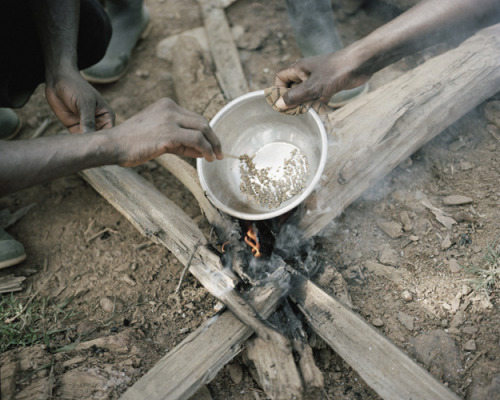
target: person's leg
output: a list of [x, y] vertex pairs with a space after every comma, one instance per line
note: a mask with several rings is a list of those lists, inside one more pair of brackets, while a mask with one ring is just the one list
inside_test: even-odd
[[19, 132], [21, 128], [21, 120], [18, 116], [12, 109], [8, 108], [0, 108], [0, 140], [8, 140], [14, 138]]
[[[335, 26], [333, 15], [333, 11], [331, 0], [316, 0], [312, 1], [296, 0], [285, 0], [288, 17], [293, 29], [296, 41], [303, 57], [308, 57], [316, 55], [334, 52], [343, 48], [343, 44]], [[339, 107], [368, 90], [368, 85], [366, 84], [356, 88], [340, 92], [334, 95], [330, 101], [329, 105], [333, 107]]]
[[17, 241], [10, 235], [4, 230], [0, 228], [0, 269], [6, 268], [18, 264], [26, 259], [26, 253], [24, 247], [21, 243]]
[[[2, 56], [2, 62], [0, 62], [0, 107], [8, 107], [17, 108], [21, 107], [27, 102], [38, 85], [45, 81], [45, 67], [41, 45], [32, 16], [27, 9], [27, 0], [6, 1], [2, 6], [2, 13], [0, 13], [0, 52]], [[111, 24], [107, 15], [100, 3], [96, 0], [81, 0], [80, 23], [78, 41], [78, 67], [83, 69], [97, 63], [104, 55], [111, 37]]]
[[104, 57], [100, 62], [93, 66], [82, 71], [82, 75], [90, 82], [103, 84], [115, 82], [121, 78], [125, 73], [130, 60], [133, 49], [148, 26], [150, 18], [148, 10], [141, 0], [106, 0], [105, 4], [113, 29], [111, 41]]

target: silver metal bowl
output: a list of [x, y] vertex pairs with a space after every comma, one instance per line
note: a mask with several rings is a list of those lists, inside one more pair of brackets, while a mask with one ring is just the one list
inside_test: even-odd
[[307, 158], [309, 173], [303, 189], [297, 194], [273, 208], [257, 204], [241, 191], [240, 160], [226, 157], [222, 160], [208, 162], [201, 158], [197, 160], [197, 168], [201, 185], [210, 201], [223, 212], [243, 220], [259, 220], [270, 219], [292, 210], [309, 196], [319, 181], [326, 161], [327, 149], [327, 138], [324, 126], [317, 114], [312, 110], [297, 116], [286, 115], [273, 110], [266, 100], [263, 90], [249, 93], [234, 100], [221, 109], [209, 123], [221, 141], [224, 152], [239, 156], [244, 154], [255, 155], [255, 163], [258, 168], [274, 166], [281, 163], [289, 155], [291, 150], [296, 149]]

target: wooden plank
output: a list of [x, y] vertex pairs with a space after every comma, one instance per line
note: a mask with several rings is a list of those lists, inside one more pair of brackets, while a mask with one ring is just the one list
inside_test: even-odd
[[202, 12], [205, 28], [216, 69], [215, 74], [226, 100], [230, 101], [249, 92], [249, 88], [241, 65], [237, 48], [233, 40], [231, 31], [224, 10], [218, 4], [217, 0], [197, 0]]
[[176, 205], [134, 171], [116, 166], [108, 166], [87, 170], [82, 173], [86, 180], [133, 224], [143, 234], [158, 243], [165, 245], [189, 270], [196, 278], [211, 294], [222, 302], [242, 321], [256, 332], [262, 339], [275, 341], [284, 349], [291, 348], [288, 340], [263, 319], [241, 295], [236, 288], [238, 279], [231, 271], [222, 266], [220, 258], [206, 246], [207, 240], [191, 219]]
[[306, 237], [315, 236], [365, 191], [418, 149], [471, 110], [500, 90], [500, 23], [480, 31], [457, 47], [427, 61], [413, 70], [348, 104], [328, 116], [327, 128], [331, 136], [331, 143], [324, 173], [324, 184], [319, 189], [300, 223]]
[[[241, 351], [241, 343], [250, 337], [254, 333], [230, 312], [226, 311], [207, 321], [187, 337], [161, 360], [146, 374], [127, 390], [121, 398], [123, 400], [155, 400], [166, 399], [170, 400], [187, 399], [192, 395], [202, 386], [210, 382], [222, 367]], [[268, 317], [275, 309], [287, 292], [282, 288], [288, 286], [289, 275], [285, 273], [283, 268], [279, 268], [263, 287], [255, 288], [249, 295], [252, 304], [263, 316]]]
[[297, 304], [317, 334], [340, 356], [359, 373], [366, 383], [384, 399], [389, 400], [399, 400], [403, 399], [420, 400], [438, 399], [443, 400], [459, 400], [457, 396], [411, 359], [403, 352], [355, 313], [338, 301], [303, 276], [294, 272], [292, 280], [295, 289], [292, 293], [292, 298]]

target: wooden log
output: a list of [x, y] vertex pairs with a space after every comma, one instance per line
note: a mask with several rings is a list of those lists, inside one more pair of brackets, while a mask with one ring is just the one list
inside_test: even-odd
[[302, 395], [304, 390], [302, 382], [291, 352], [284, 352], [272, 342], [265, 342], [257, 337], [247, 341], [246, 345], [248, 358], [254, 362], [257, 372], [260, 385], [270, 399], [275, 400], [302, 399]]
[[[241, 343], [250, 337], [253, 332], [229, 312], [225, 311], [205, 322], [158, 362], [155, 366], [124, 393], [121, 400], [153, 400], [166, 399], [170, 400], [187, 399], [203, 385], [209, 383], [216, 375], [220, 369], [242, 350]], [[265, 317], [269, 316], [287, 293], [289, 285], [289, 274], [284, 273], [284, 268], [278, 268], [263, 286], [254, 288], [248, 295], [253, 306]]]
[[292, 280], [295, 289], [291, 295], [315, 331], [338, 354], [350, 365], [354, 368], [370, 387], [376, 391], [383, 399], [398, 400], [402, 399], [423, 400], [433, 399], [448, 400], [456, 400], [460, 398], [439, 382], [423, 368], [418, 365], [374, 328], [368, 324], [359, 316], [300, 274], [294, 272]]
[[[194, 258], [189, 271], [205, 270], [195, 276], [201, 280], [217, 278], [210, 289], [216, 292], [231, 290], [231, 277], [223, 275], [219, 258], [201, 246], [193, 258], [193, 250], [204, 236], [184, 213], [160, 192], [131, 169], [112, 166], [87, 170], [82, 173], [85, 179], [132, 223], [142, 234], [170, 249], [175, 256], [186, 265]], [[236, 354], [234, 349], [253, 332], [248, 327], [226, 312], [218, 318], [211, 329], [213, 321], [208, 322], [182, 343], [145, 378], [134, 385], [125, 395], [124, 399], [143, 399], [186, 398], [204, 384], [210, 381], [219, 369]], [[384, 386], [397, 387], [412, 380], [413, 375], [418, 375], [422, 387], [433, 387], [438, 384], [430, 374], [423, 372], [395, 346], [381, 345], [389, 342], [359, 317], [337, 302], [332, 300], [311, 283], [298, 280], [299, 288], [296, 299], [320, 335], [334, 348], [342, 347], [342, 354], [349, 353], [348, 361], [355, 370], [366, 371], [364, 358], [367, 351], [378, 361], [382, 358], [393, 360], [405, 359], [404, 368], [385, 370], [383, 378], [377, 375], [365, 374], [364, 379], [370, 386], [378, 388], [380, 379], [384, 380]], [[355, 326], [357, 342], [348, 341], [342, 335], [326, 336], [325, 330], [331, 329], [323, 319], [332, 313], [331, 307], [336, 307], [335, 324], [344, 327]], [[267, 294], [275, 300], [257, 303], [266, 310], [256, 309], [264, 318], [271, 314], [290, 285], [275, 285], [271, 282], [271, 291]], [[200, 361], [192, 364], [187, 363], [188, 355]], [[362, 343], [378, 343], [368, 348], [358, 345]], [[172, 372], [173, 380], [167, 378], [169, 374], [164, 374], [165, 370]], [[207, 347], [207, 343], [218, 343], [217, 347]], [[322, 302], [307, 301], [322, 298]], [[384, 397], [391, 400], [400, 397]], [[208, 337], [212, 338], [213, 342], [207, 342]], [[236, 297], [234, 301], [240, 301], [241, 297]], [[176, 365], [171, 371], [170, 364]]]
[[366, 190], [418, 149], [471, 110], [500, 90], [500, 23], [479, 32], [457, 47], [431, 59], [393, 81], [329, 114], [327, 126], [331, 139], [323, 184], [308, 204], [308, 210], [302, 218], [300, 225], [306, 237], [315, 236]]
[[225, 232], [226, 236], [229, 237], [236, 228], [230, 219], [224, 217], [220, 211], [213, 206], [206, 196], [200, 185], [199, 178], [196, 169], [176, 155], [169, 154], [165, 154], [155, 159], [156, 162], [175, 176], [193, 195], [197, 201], [203, 214], [205, 215], [210, 224]]
[[218, 4], [217, 0], [197, 0], [203, 16], [205, 28], [216, 69], [215, 74], [226, 99], [229, 101], [247, 93], [249, 89], [240, 61], [237, 48], [233, 40], [230, 28], [224, 10]]
[[197, 40], [191, 37], [180, 36], [173, 48], [174, 57], [172, 63], [172, 76], [178, 104], [183, 107], [202, 115], [209, 120], [225, 105], [225, 101], [213, 72], [213, 67], [204, 55], [204, 52]]
[[227, 306], [237, 317], [256, 332], [262, 339], [274, 341], [284, 349], [289, 349], [290, 345], [287, 339], [264, 320], [242, 296], [236, 288], [237, 279], [228, 269], [223, 268], [219, 257], [205, 246], [207, 241], [203, 234], [187, 215], [176, 205], [134, 171], [116, 166], [108, 166], [82, 171], [84, 178], [116, 208], [143, 234], [158, 243], [165, 245], [189, 270], [208, 291]]

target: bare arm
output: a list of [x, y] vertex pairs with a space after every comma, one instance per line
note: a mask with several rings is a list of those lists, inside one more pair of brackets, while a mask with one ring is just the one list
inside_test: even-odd
[[478, 29], [500, 21], [500, 0], [423, 0], [417, 5], [358, 41], [337, 52], [303, 59], [290, 66], [277, 72], [274, 84], [283, 87], [293, 87], [276, 103], [283, 108], [300, 104], [308, 100], [318, 99], [327, 103], [336, 92], [356, 87], [366, 82], [373, 73], [410, 54], [446, 39], [457, 43]]
[[201, 116], [190, 111], [183, 109], [169, 99], [161, 99], [133, 117], [113, 128], [91, 133], [40, 138], [32, 140], [0, 141], [0, 196], [37, 184], [74, 173], [85, 169], [104, 165], [117, 164], [128, 167], [140, 164], [166, 153], [171, 153], [189, 157], [204, 157], [209, 161], [222, 158], [220, 142], [206, 120]]
[[46, 70], [46, 97], [49, 104], [58, 118], [72, 133], [81, 132], [89, 132], [114, 126], [115, 117], [114, 112], [102, 97], [81, 75], [77, 66], [77, 45], [79, 26], [80, 0], [31, 0], [30, 5], [33, 16], [42, 45]]

